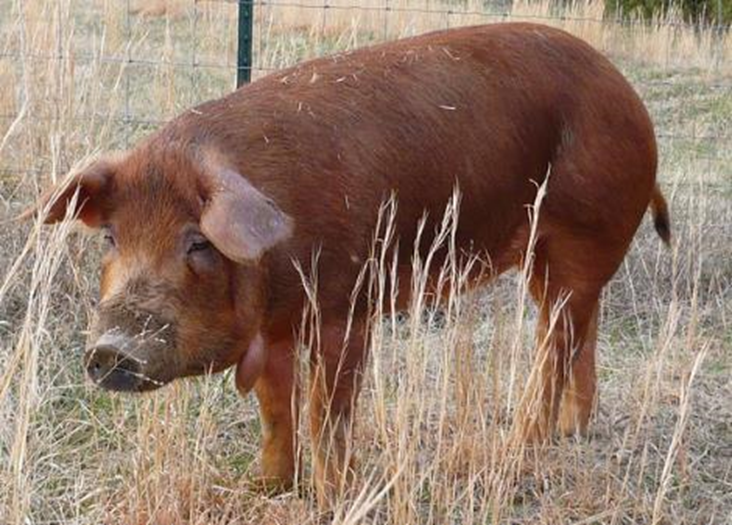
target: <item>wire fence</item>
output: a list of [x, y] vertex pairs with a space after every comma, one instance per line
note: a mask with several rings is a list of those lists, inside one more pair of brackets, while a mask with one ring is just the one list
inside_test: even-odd
[[[23, 119], [44, 131], [58, 130], [62, 122], [68, 129], [80, 128], [89, 136], [94, 125], [121, 132], [116, 146], [126, 147], [185, 108], [233, 90], [236, 78], [253, 80], [308, 58], [426, 31], [476, 23], [499, 23], [521, 20], [557, 25], [593, 42], [621, 67], [648, 105], [654, 119], [662, 155], [682, 156], [723, 167], [731, 163], [730, 109], [716, 110], [721, 101], [731, 100], [731, 35], [729, 26], [692, 24], [671, 17], [651, 22], [617, 16], [601, 11], [602, 0], [573, 3], [568, 1], [454, 0], [284, 0], [159, 0], [112, 2], [113, 8], [83, 9], [76, 1], [48, 2], [44, 14], [49, 20], [45, 45], [33, 46], [28, 29], [29, 10], [23, 1], [0, 9], [0, 28], [6, 36], [0, 44], [0, 73], [12, 78], [3, 85], [13, 87], [11, 98], [0, 99], [0, 149], [0, 175], [40, 173], [51, 165], [38, 156], [30, 167], [6, 152]], [[62, 77], [66, 68], [75, 70], [75, 79], [114, 86], [115, 102], [100, 101], [97, 109], [80, 103], [85, 94], [69, 96], [69, 109], [52, 94], [45, 99], [29, 94], [27, 78], [29, 70]], [[250, 34], [243, 35], [242, 12], [249, 11]], [[731, 189], [730, 179], [708, 185]], [[74, 161], [68, 157], [63, 166]]]

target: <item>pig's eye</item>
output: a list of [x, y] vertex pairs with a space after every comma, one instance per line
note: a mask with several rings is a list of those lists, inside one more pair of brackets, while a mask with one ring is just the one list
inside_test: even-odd
[[186, 253], [191, 254], [207, 250], [212, 246], [208, 240], [201, 238], [199, 238], [194, 240], [190, 243]]
[[108, 228], [103, 228], [103, 239], [106, 245], [111, 248], [116, 246], [116, 242], [114, 237], [110, 229]]

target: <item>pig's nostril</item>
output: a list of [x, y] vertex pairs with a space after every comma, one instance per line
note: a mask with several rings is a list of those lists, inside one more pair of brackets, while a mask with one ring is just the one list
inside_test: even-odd
[[119, 391], [134, 391], [140, 389], [143, 378], [141, 374], [141, 363], [125, 354], [116, 344], [98, 340], [96, 344], [86, 351], [86, 368], [89, 378], [94, 382], [104, 388]]
[[135, 338], [131, 338], [121, 333], [104, 333], [94, 343], [89, 345], [84, 357], [85, 369], [89, 378], [96, 384], [103, 388], [116, 391], [142, 391], [156, 388], [161, 385], [146, 372], [146, 362], [128, 354], [128, 350], [134, 351], [138, 343]]
[[97, 346], [91, 349], [87, 353], [87, 369], [88, 373], [93, 380], [98, 381], [103, 378], [119, 366], [120, 362], [126, 357], [116, 348], [108, 345], [103, 346]]
[[102, 363], [95, 361], [90, 364], [88, 368], [88, 374], [94, 381], [98, 381], [99, 379], [103, 378], [106, 372], [103, 368]]

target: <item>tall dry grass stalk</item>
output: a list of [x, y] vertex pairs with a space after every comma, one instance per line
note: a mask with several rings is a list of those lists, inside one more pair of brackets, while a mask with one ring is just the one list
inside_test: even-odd
[[[272, 496], [251, 485], [257, 466], [259, 427], [255, 400], [238, 398], [229, 375], [179, 383], [151, 395], [134, 398], [104, 393], [85, 384], [81, 359], [86, 324], [96, 295], [97, 245], [67, 223], [52, 229], [14, 223], [9, 220], [78, 162], [98, 151], [126, 147], [182, 108], [230, 90], [235, 70], [211, 65], [234, 62], [235, 11], [233, 2], [168, 2], [164, 12], [135, 12], [137, 2], [50, 0], [0, 2], [0, 133], [0, 400], [0, 520], [11, 522], [391, 522], [395, 523], [524, 522], [565, 523], [728, 522], [731, 516], [731, 196], [730, 105], [711, 81], [730, 86], [730, 33], [683, 26], [674, 18], [655, 25], [599, 23], [601, 1], [569, 3], [556, 12], [551, 2], [515, 2], [510, 17], [560, 25], [608, 52], [638, 84], [661, 132], [697, 131], [715, 140], [660, 139], [662, 181], [671, 204], [677, 244], [667, 253], [655, 239], [647, 219], [601, 303], [599, 351], [600, 397], [590, 439], [560, 439], [535, 451], [518, 442], [516, 415], [533, 402], [535, 308], [528, 301], [523, 274], [499, 277], [492, 287], [470, 288], [491, 263], [456, 251], [452, 236], [462, 199], [457, 194], [437, 230], [425, 224], [422, 236], [436, 240], [431, 253], [414, 259], [409, 310], [397, 311], [392, 222], [398, 203], [388, 202], [376, 230], [376, 245], [362, 277], [372, 300], [370, 356], [350, 450], [359, 463], [357, 474], [329, 517], [318, 511], [308, 482], [311, 450], [304, 424], [298, 434], [304, 471], [296, 491]], [[256, 58], [263, 71], [292, 64], [303, 58], [381, 40], [459, 24], [504, 20], [483, 14], [486, 2], [415, 1], [361, 2], [359, 11], [343, 0], [330, 1], [330, 9], [305, 9], [297, 4], [258, 6]], [[308, 351], [317, 344], [318, 303], [306, 306], [298, 359], [303, 380], [308, 380]], [[318, 291], [318, 278], [303, 274], [306, 291]], [[429, 284], [427, 271], [432, 265], [442, 271], [437, 284]], [[429, 292], [438, 286], [445, 293], [443, 305]]]

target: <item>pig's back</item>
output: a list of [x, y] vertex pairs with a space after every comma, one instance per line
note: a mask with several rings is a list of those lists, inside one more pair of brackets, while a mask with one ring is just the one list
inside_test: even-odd
[[570, 137], [602, 127], [617, 127], [618, 113], [626, 114], [627, 133], [643, 144], [652, 136], [647, 115], [635, 93], [607, 60], [583, 42], [560, 31], [531, 24], [501, 24], [435, 33], [309, 62], [266, 77], [218, 101], [203, 104], [189, 119], [201, 134], [202, 129], [235, 158], [243, 174], [295, 219], [296, 231], [290, 242], [270, 256], [275, 304], [289, 309], [298, 284], [288, 254], [308, 265], [314, 248], [320, 248], [320, 271], [327, 276], [325, 302], [344, 306], [358, 270], [366, 257], [380, 204], [394, 191], [399, 203], [397, 224], [404, 263], [408, 260], [418, 219], [427, 211], [431, 222], [439, 219], [456, 185], [462, 194], [460, 223], [457, 238], [460, 246], [486, 252], [491, 259], [502, 261], [513, 239], [528, 222], [526, 205], [533, 202], [538, 184]]

